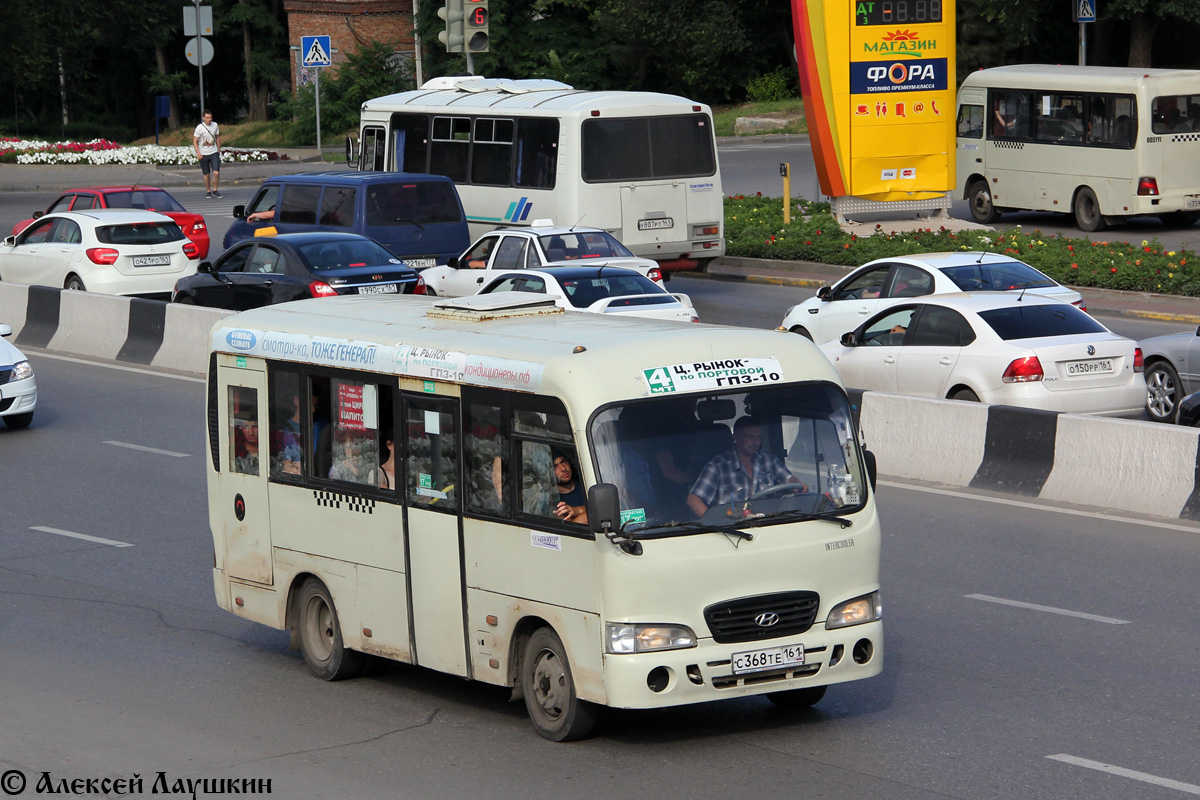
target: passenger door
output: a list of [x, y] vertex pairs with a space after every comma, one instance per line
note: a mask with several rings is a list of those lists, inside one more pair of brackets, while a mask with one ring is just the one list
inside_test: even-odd
[[320, 186], [297, 184], [289, 184], [284, 186], [275, 214], [275, 226], [279, 233], [294, 233], [318, 230], [318, 212], [322, 189]]
[[5, 256], [0, 266], [0, 275], [4, 280], [17, 283], [61, 286], [62, 282], [46, 283], [45, 268], [42, 258], [46, 250], [52, 246], [49, 240], [57, 218], [43, 218], [35, 221], [18, 236], [16, 245]]
[[202, 274], [196, 278], [195, 296], [197, 304], [209, 307], [235, 309], [235, 279], [243, 273], [247, 260], [256, 245], [252, 241], [240, 246], [236, 246], [224, 254], [213, 266], [213, 273], [208, 275]]
[[458, 268], [449, 271], [441, 287], [437, 288], [438, 293], [451, 297], [459, 297], [475, 294], [488, 279], [497, 273], [486, 271], [501, 238], [497, 235], [490, 235], [482, 238], [460, 258]]
[[[220, 497], [217, 514], [224, 527], [224, 569], [228, 577], [269, 585], [273, 583], [272, 545], [268, 499], [266, 436], [259, 437], [260, 423], [265, 435], [267, 402], [266, 375], [259, 363], [249, 363], [244, 366], [222, 366], [217, 374], [218, 482]], [[219, 357], [232, 360], [231, 356]]]
[[460, 458], [462, 446], [456, 422], [458, 418], [458, 399], [404, 396], [401, 437], [405, 448], [405, 483], [409, 561], [409, 600], [413, 621], [413, 663], [460, 676], [469, 676], [466, 634], [464, 568], [462, 547]]
[[898, 393], [940, 398], [946, 397], [964, 343], [974, 339], [974, 335], [967, 321], [955, 310], [940, 306], [926, 305], [920, 307], [920, 311], [910, 328], [910, 333], [898, 356], [897, 371], [897, 389]]
[[238, 310], [246, 310], [270, 304], [275, 301], [275, 294], [278, 284], [285, 282], [286, 258], [277, 246], [263, 242], [259, 242], [246, 262], [244, 270], [229, 276], [233, 283], [234, 308]]

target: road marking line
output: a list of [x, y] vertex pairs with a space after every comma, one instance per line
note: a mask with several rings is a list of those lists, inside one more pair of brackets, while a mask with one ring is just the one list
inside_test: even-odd
[[969, 594], [964, 597], [993, 603], [1073, 617], [1110, 624], [1130, 624], [1130, 621], [1052, 607], [1011, 600], [980, 594]]
[[105, 444], [135, 450], [179, 458], [190, 457], [190, 454], [160, 449], [116, 441], [104, 441]]
[[1174, 789], [1191, 795], [1200, 795], [1200, 785], [1190, 784], [1169, 779], [1100, 762], [1088, 760], [1065, 754], [1047, 755], [1046, 758], [1143, 782], [1166, 788]]
[[1018, 500], [1011, 500], [965, 492], [918, 486], [900, 482], [879, 480], [879, 485], [897, 488], [1012, 506], [1028, 510], [1036, 510], [1091, 518], [1114, 522], [1182, 531], [1194, 534], [1200, 533], [1200, 527], [1196, 526], [1117, 516], [1109, 514], [1071, 509], [1052, 507], [1029, 502], [1033, 498]]
[[111, 364], [84, 359], [52, 354], [42, 351], [34, 350], [39, 358], [44, 358], [124, 371], [203, 384], [207, 381], [203, 378], [192, 377], [115, 364]]
[[31, 526], [30, 530], [49, 533], [57, 535], [69, 537], [115, 547], [131, 547], [136, 545], [129, 543], [78, 533], [55, 528], [42, 526]]

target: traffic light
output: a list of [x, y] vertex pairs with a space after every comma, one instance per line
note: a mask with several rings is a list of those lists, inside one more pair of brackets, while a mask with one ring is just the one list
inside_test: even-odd
[[438, 16], [445, 21], [445, 31], [438, 33], [438, 39], [445, 45], [447, 52], [454, 53], [466, 52], [466, 43], [464, 25], [465, 12], [464, 8], [465, 0], [445, 0], [445, 4], [437, 12]]
[[468, 51], [474, 53], [489, 52], [489, 0], [466, 0], [466, 11], [465, 32]]

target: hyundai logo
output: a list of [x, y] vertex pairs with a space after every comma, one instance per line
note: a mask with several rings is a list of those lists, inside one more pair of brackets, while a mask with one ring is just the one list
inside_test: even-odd
[[765, 612], [757, 615], [754, 619], [755, 623], [760, 627], [765, 628], [773, 626], [779, 623], [780, 619], [779, 615], [774, 612]]
[[1087, 350], [1087, 354], [1090, 356], [1095, 354], [1095, 347], [1092, 345], [1088, 345]]

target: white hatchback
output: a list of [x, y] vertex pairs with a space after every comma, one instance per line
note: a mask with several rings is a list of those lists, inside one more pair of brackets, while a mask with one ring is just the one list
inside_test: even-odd
[[[0, 416], [9, 428], [25, 428], [31, 424], [37, 399], [37, 389], [32, 367], [21, 351], [14, 346], [0, 338]], [[9, 325], [0, 323], [0, 337], [7, 337], [11, 336], [12, 330]]]
[[0, 246], [0, 280], [16, 283], [57, 287], [117, 295], [154, 295], [169, 297], [176, 280], [195, 271], [198, 248], [169, 217], [150, 211], [114, 209], [95, 209], [86, 211], [59, 212], [42, 216], [18, 234], [5, 238]]
[[992, 292], [933, 296], [908, 301], [878, 313], [843, 338], [820, 346], [848, 387], [893, 393], [963, 400], [1072, 413], [1137, 417], [1147, 401], [1142, 352], [1135, 342], [1111, 332], [1092, 317], [1068, 303], [1031, 294]]
[[781, 328], [809, 337], [817, 343], [836, 340], [874, 314], [915, 297], [975, 291], [1017, 291], [1055, 298], [1086, 309], [1080, 293], [1059, 284], [1029, 265], [1007, 255], [977, 251], [933, 253], [877, 259], [859, 267], [831, 286], [821, 287], [816, 296], [788, 309]]
[[693, 322], [700, 322], [689, 296], [682, 294], [673, 294], [641, 274], [627, 269], [590, 266], [550, 267], [540, 270], [526, 270], [501, 273], [480, 291], [480, 295], [507, 292], [544, 294], [554, 299], [556, 305], [564, 310]]

